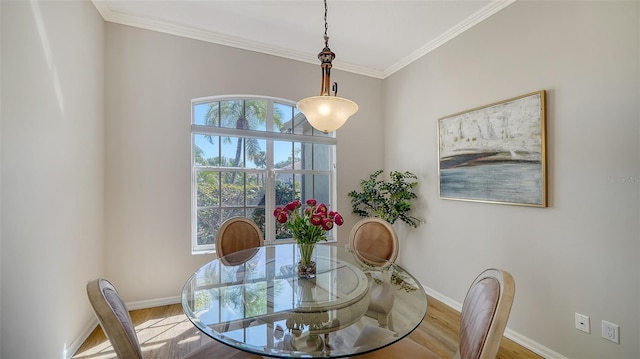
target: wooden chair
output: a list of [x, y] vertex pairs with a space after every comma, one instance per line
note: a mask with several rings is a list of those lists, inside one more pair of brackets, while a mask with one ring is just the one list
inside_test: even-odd
[[[97, 318], [105, 334], [110, 341], [118, 358], [123, 359], [143, 359], [142, 353], [132, 320], [125, 304], [112, 284], [105, 279], [96, 279], [89, 282], [86, 287], [88, 297]], [[184, 359], [225, 358], [242, 359], [246, 358], [259, 359], [263, 357], [239, 350], [212, 340], [211, 342], [188, 354]]]
[[[263, 247], [264, 241], [262, 232], [255, 222], [245, 217], [232, 217], [223, 222], [217, 233], [216, 242], [216, 251], [218, 256], [227, 265], [238, 265], [243, 263], [255, 255], [255, 252], [249, 252], [230, 257], [226, 255], [246, 249]], [[227, 256], [226, 259], [221, 257]]]
[[399, 246], [397, 235], [391, 224], [379, 218], [369, 217], [357, 222], [351, 230], [349, 240], [350, 247], [355, 250], [361, 255], [363, 260], [375, 265], [383, 263], [381, 259], [385, 261], [394, 262], [398, 256]]
[[[390, 262], [394, 263], [398, 255], [399, 245], [396, 233], [392, 226], [387, 222], [379, 218], [369, 217], [361, 220], [356, 223], [351, 231], [349, 239], [350, 247], [355, 250], [354, 254], [361, 260], [369, 265], [378, 266], [386, 266]], [[390, 277], [389, 268], [379, 270], [383, 274], [382, 278], [377, 278], [377, 281], [369, 277], [369, 291], [371, 299], [369, 307], [366, 315], [377, 319], [380, 327], [393, 330], [392, 311], [395, 290], [390, 281]]]
[[[512, 276], [506, 271], [495, 269], [488, 269], [483, 272], [475, 279], [467, 293], [462, 308], [459, 335], [459, 344], [454, 359], [495, 359], [497, 354], [510, 312], [515, 294], [515, 284]], [[362, 359], [378, 359], [401, 358], [424, 359], [435, 359], [439, 357], [428, 349], [410, 339], [406, 338], [382, 349], [358, 357]]]

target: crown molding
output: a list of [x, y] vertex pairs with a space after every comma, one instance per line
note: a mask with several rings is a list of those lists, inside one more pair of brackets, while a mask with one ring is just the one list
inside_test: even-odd
[[408, 56], [391, 66], [385, 70], [383, 78], [385, 78], [405, 67], [434, 50], [471, 28], [510, 5], [517, 0], [497, 0], [492, 2], [467, 18], [441, 35], [412, 53]]
[[[164, 21], [149, 19], [117, 12], [111, 11], [104, 0], [91, 0], [94, 5], [105, 21], [154, 31], [217, 44], [266, 54], [312, 64], [318, 64], [317, 57], [287, 48], [272, 46], [240, 38]], [[346, 62], [334, 61], [333, 68], [344, 71], [380, 79], [386, 78], [422, 57], [516, 1], [517, 0], [495, 0], [477, 12], [473, 14], [449, 30], [383, 71]]]
[[[250, 51], [262, 53], [316, 65], [319, 64], [317, 57], [302, 52], [281, 47], [271, 46], [256, 42], [240, 38], [182, 25], [130, 15], [110, 10], [104, 1], [98, 0], [92, 0], [92, 2], [105, 21], [168, 34], [217, 44]], [[381, 71], [345, 62], [334, 61], [333, 68], [339, 70], [350, 72], [376, 78], [382, 78], [383, 72]]]

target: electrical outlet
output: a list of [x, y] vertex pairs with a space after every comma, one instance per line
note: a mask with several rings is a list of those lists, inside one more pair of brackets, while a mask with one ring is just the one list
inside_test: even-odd
[[575, 325], [576, 329], [583, 331], [583, 332], [590, 333], [590, 321], [589, 316], [583, 315], [576, 312], [575, 315]]
[[615, 343], [619, 344], [619, 326], [615, 324], [603, 320], [602, 323], [602, 337], [606, 339]]

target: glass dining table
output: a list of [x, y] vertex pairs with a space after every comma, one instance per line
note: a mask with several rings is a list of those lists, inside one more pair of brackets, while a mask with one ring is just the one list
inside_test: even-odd
[[322, 244], [317, 245], [313, 255], [316, 265], [316, 277], [312, 279], [300, 278], [296, 272], [298, 257], [296, 244], [276, 244], [240, 251], [211, 261], [200, 268], [185, 283], [182, 293], [182, 304], [185, 314], [198, 329], [213, 339], [241, 350], [267, 357], [284, 358], [343, 358], [378, 350], [399, 340], [411, 333], [422, 321], [427, 309], [427, 297], [421, 284], [408, 272], [398, 265], [346, 248]]

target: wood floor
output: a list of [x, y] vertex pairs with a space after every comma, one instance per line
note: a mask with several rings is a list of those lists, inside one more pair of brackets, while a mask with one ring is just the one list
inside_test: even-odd
[[[131, 314], [145, 359], [166, 359], [179, 358], [212, 339], [199, 332], [184, 315], [180, 304], [170, 305], [132, 311]], [[428, 311], [422, 324], [409, 336], [415, 341], [423, 345], [444, 359], [450, 358], [454, 355], [457, 344], [457, 338], [459, 319], [459, 313], [429, 296], [429, 304]], [[109, 342], [105, 337], [99, 325], [87, 339], [75, 354], [74, 359], [98, 359], [117, 358]], [[541, 357], [506, 338], [503, 338], [497, 359], [543, 359]]]

